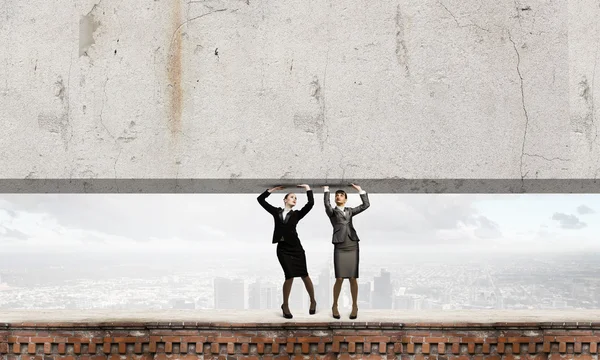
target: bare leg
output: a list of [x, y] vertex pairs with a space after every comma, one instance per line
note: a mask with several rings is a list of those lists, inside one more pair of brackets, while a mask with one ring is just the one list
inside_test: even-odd
[[334, 318], [339, 318], [340, 316], [338, 310], [338, 301], [343, 281], [343, 278], [336, 278], [336, 281], [333, 288], [333, 303], [332, 310]]
[[356, 318], [358, 309], [357, 305], [358, 287], [357, 279], [355, 278], [350, 278], [349, 281], [350, 281], [350, 285], [352, 300], [352, 311], [350, 315], [351, 318]]
[[316, 301], [314, 295], [314, 287], [312, 282], [309, 276], [307, 276], [302, 278], [303, 281], [306, 289], [309, 295], [311, 304], [309, 310], [310, 310], [309, 314], [314, 314], [316, 307]]

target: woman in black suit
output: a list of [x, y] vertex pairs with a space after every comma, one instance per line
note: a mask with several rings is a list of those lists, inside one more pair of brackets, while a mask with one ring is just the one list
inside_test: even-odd
[[283, 303], [281, 307], [285, 318], [291, 319], [293, 317], [288, 306], [288, 301], [294, 277], [301, 277], [311, 300], [309, 314], [315, 314], [316, 308], [316, 303], [314, 295], [314, 288], [311, 280], [308, 274], [305, 253], [297, 233], [296, 228], [297, 223], [311, 210], [314, 204], [313, 192], [307, 184], [297, 186], [305, 188], [308, 198], [308, 202], [301, 210], [297, 211], [292, 209], [296, 204], [296, 195], [292, 193], [288, 193], [284, 198], [284, 208], [276, 207], [269, 204], [265, 199], [274, 191], [284, 189], [281, 185], [264, 191], [257, 199], [261, 206], [273, 216], [275, 224], [272, 243], [277, 243], [277, 256], [285, 275], [285, 281], [283, 285]]

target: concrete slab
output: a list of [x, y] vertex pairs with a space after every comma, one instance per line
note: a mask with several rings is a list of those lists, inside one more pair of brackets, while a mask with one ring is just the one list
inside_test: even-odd
[[[473, 186], [480, 192], [582, 192], [599, 191], [596, 183], [549, 183], [529, 186], [520, 180], [553, 179], [594, 179], [600, 174], [597, 111], [600, 105], [597, 65], [600, 9], [595, 1], [536, 1], [520, 4], [513, 1], [381, 0], [376, 5], [360, 0], [342, 2], [297, 0], [280, 2], [226, 0], [209, 4], [202, 1], [51, 1], [33, 0], [27, 2], [5, 1], [0, 8], [0, 104], [0, 160], [1, 178], [15, 181], [0, 182], [1, 192], [81, 192], [85, 191], [156, 192], [188, 191], [260, 192], [262, 180], [344, 181], [414, 179], [412, 184], [377, 183], [368, 186], [372, 192], [466, 191]], [[114, 179], [173, 179], [152, 184], [120, 183]], [[206, 179], [196, 190], [174, 179]], [[477, 179], [509, 179], [511, 185], [499, 187], [493, 182], [480, 184]], [[461, 179], [456, 185], [443, 179]]]
[[[289, 320], [283, 318], [280, 311], [266, 310], [233, 311], [225, 310], [206, 310], [132, 311], [94, 310], [73, 311], [69, 310], [29, 310], [25, 311], [3, 310], [0, 314], [0, 323], [18, 324], [24, 322], [50, 323], [55, 322], [139, 322], [143, 323], [152, 322], [205, 322], [228, 323], [307, 323], [342, 322], [353, 322], [347, 318], [350, 312], [340, 311], [342, 318], [338, 320], [332, 318], [330, 310], [319, 309], [315, 315], [310, 315], [306, 312], [293, 311], [294, 318]], [[556, 322], [600, 322], [600, 310], [537, 311], [527, 310], [477, 310], [437, 311], [359, 310], [359, 316], [354, 322], [390, 322], [413, 323], [448, 323], [452, 322], [485, 324], [503, 322], [509, 323]]]

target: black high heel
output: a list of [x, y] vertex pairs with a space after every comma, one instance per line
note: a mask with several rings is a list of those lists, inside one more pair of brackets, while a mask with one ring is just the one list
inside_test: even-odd
[[357, 317], [358, 308], [356, 308], [356, 314], [353, 315], [352, 313], [350, 314], [349, 319], [356, 319]]
[[340, 319], [339, 310], [337, 316], [333, 310], [335, 308], [332, 308], [332, 314], [335, 319]]
[[283, 314], [284, 318], [289, 319], [293, 318], [293, 315], [290, 313], [286, 313], [284, 310], [283, 305], [282, 303], [281, 307]]
[[311, 309], [309, 309], [309, 313], [310, 315], [314, 315], [316, 312], [316, 300], [315, 303], [315, 307]]

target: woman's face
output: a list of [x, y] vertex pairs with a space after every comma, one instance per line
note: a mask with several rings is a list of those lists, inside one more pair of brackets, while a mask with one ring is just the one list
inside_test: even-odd
[[287, 196], [284, 200], [284, 205], [288, 205], [288, 203], [290, 207], [292, 207], [296, 205], [296, 201], [297, 199], [295, 194], [291, 193], [287, 195]]
[[344, 194], [342, 193], [336, 193], [335, 196], [335, 201], [338, 206], [344, 206], [347, 200]]

